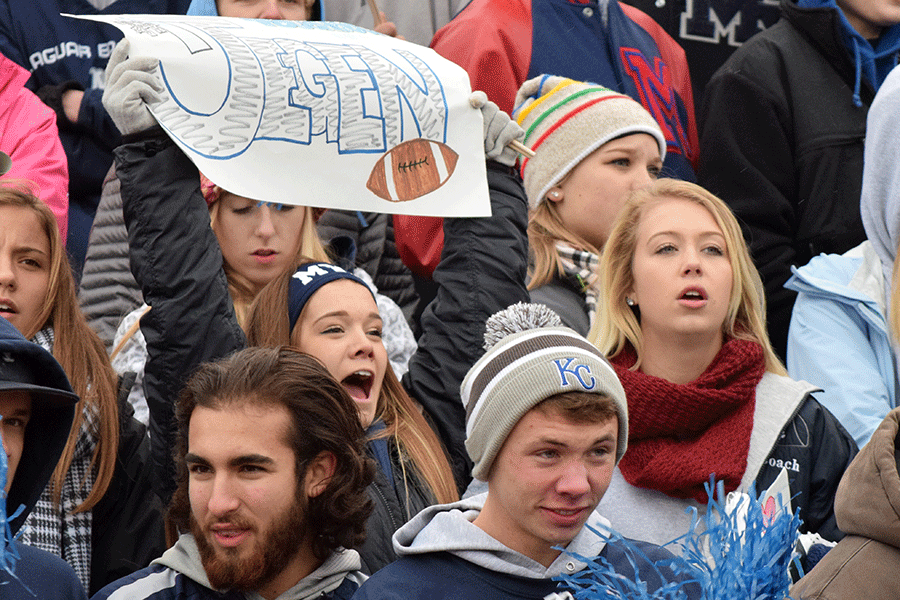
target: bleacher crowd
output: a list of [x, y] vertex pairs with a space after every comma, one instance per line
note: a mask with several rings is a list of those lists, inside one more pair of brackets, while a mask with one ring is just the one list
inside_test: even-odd
[[[716, 499], [755, 495], [787, 478], [789, 514], [798, 513], [800, 542], [775, 549], [800, 558], [791, 576], [779, 563], [775, 598], [900, 598], [900, 258], [900, 5], [891, 0], [719, 0], [436, 0], [415, 2], [338, 0], [1, 0], [0, 5], [0, 427], [6, 520], [0, 519], [0, 598], [195, 599], [603, 598], [603, 592], [578, 590], [571, 578], [604, 565], [606, 581], [629, 582], [654, 598], [720, 598], [723, 591], [678, 566], [679, 544]], [[157, 58], [131, 56], [116, 27], [64, 15], [157, 14], [348, 22], [430, 47], [469, 73], [472, 107], [481, 111], [491, 217], [439, 218], [320, 208], [313, 190], [297, 189], [297, 198], [243, 197], [208, 179], [166, 133], [149, 110], [165, 93]]]

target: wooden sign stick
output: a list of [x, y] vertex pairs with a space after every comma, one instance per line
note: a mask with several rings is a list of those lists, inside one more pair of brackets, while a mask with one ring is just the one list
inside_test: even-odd
[[517, 140], [513, 140], [507, 145], [517, 152], [529, 158], [533, 158], [535, 156], [535, 152], [521, 142]]
[[367, 0], [368, 4], [373, 16], [373, 20], [374, 26], [379, 26], [382, 22], [381, 15], [377, 5], [376, 0]]

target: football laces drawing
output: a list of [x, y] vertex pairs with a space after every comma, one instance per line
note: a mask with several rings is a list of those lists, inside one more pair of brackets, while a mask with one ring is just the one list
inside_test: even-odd
[[383, 199], [394, 202], [405, 202], [421, 197], [440, 188], [453, 174], [459, 155], [448, 146], [440, 142], [423, 138], [416, 138], [405, 141], [394, 147], [381, 156], [373, 168], [366, 185], [368, 189]]

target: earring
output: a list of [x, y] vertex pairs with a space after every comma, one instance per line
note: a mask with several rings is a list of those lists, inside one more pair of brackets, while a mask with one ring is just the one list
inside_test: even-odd
[[633, 307], [635, 306], [635, 302], [632, 298], [628, 297], [625, 298], [626, 303], [629, 307]]
[[562, 195], [561, 191], [557, 190], [553, 190], [548, 193], [548, 195], [552, 201], [558, 201], [561, 199]]

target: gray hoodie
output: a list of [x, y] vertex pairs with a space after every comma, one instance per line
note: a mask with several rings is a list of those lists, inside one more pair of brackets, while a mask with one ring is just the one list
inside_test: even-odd
[[[347, 578], [360, 584], [367, 578], [359, 570], [361, 565], [358, 553], [354, 550], [342, 550], [332, 554], [324, 563], [294, 586], [278, 596], [277, 600], [307, 600], [335, 590]], [[174, 546], [165, 552], [160, 558], [155, 560], [152, 564], [167, 567], [189, 578], [204, 587], [212, 589], [200, 559], [199, 550], [192, 534], [182, 534]], [[249, 593], [245, 596], [250, 600], [264, 600], [258, 593]]]
[[[393, 544], [398, 556], [403, 556], [445, 551], [477, 565], [501, 573], [536, 579], [548, 579], [560, 574], [576, 573], [587, 565], [564, 552], [548, 567], [509, 548], [472, 523], [483, 507], [487, 492], [451, 504], [437, 505], [426, 508], [393, 535]], [[599, 536], [585, 526], [565, 549], [567, 552], [589, 557], [598, 555], [605, 545]], [[595, 512], [589, 518], [587, 524], [605, 534], [610, 533], [608, 520]]]
[[892, 281], [892, 271], [900, 236], [900, 146], [897, 142], [898, 131], [897, 118], [900, 113], [900, 69], [894, 68], [885, 80], [876, 96], [868, 113], [864, 157], [863, 179], [860, 206], [863, 225], [868, 238], [872, 243], [882, 263], [886, 282]]

